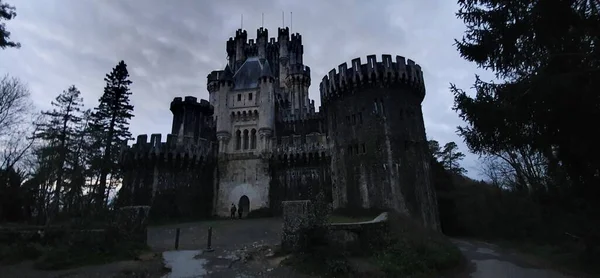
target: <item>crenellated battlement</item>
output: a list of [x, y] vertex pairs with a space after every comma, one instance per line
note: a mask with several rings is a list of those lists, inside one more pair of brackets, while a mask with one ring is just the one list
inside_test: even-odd
[[132, 159], [134, 160], [143, 159], [149, 156], [180, 157], [184, 157], [200, 159], [200, 158], [204, 159], [212, 157], [214, 149], [214, 143], [209, 140], [202, 138], [194, 140], [193, 136], [184, 136], [180, 137], [174, 134], [167, 134], [166, 141], [162, 141], [162, 134], [150, 134], [150, 141], [147, 134], [142, 134], [137, 136], [136, 142], [130, 147], [125, 147], [123, 151], [126, 158]]
[[185, 96], [185, 98], [179, 97], [175, 97], [171, 103], [170, 108], [171, 106], [171, 111], [172, 111], [181, 107], [185, 106], [197, 108], [205, 114], [209, 116], [213, 114], [214, 112], [214, 108], [207, 100], [201, 99], [199, 103], [197, 99], [198, 98], [191, 96]]
[[257, 29], [257, 39], [262, 38], [266, 39], [265, 40], [265, 41], [268, 40], [268, 30], [265, 28], [262, 27]]
[[310, 67], [306, 66], [305, 66], [302, 64], [293, 64], [289, 66], [289, 74], [292, 75], [299, 74], [304, 75], [310, 78]]
[[356, 58], [352, 60], [350, 69], [346, 63], [340, 64], [337, 70], [334, 68], [323, 78], [320, 84], [320, 90], [322, 102], [324, 105], [330, 100], [345, 94], [356, 88], [368, 86], [388, 86], [396, 84], [402, 84], [414, 88], [422, 100], [425, 94], [425, 89], [422, 70], [420, 66], [413, 61], [400, 56], [395, 56], [395, 62], [390, 54], [384, 54], [381, 61], [377, 61], [377, 55], [371, 55], [367, 56], [367, 63], [362, 64], [361, 58]]
[[211, 72], [207, 77], [207, 90], [210, 92], [214, 92], [218, 90], [223, 87], [230, 88], [234, 87], [234, 83], [232, 77], [233, 75], [227, 66], [227, 70], [216, 70]]
[[287, 40], [289, 40], [289, 28], [287, 27], [283, 27], [285, 28], [278, 28], [278, 37], [279, 39], [284, 38]]

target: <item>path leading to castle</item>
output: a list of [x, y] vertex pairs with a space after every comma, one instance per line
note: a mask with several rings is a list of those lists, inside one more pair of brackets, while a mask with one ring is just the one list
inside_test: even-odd
[[544, 262], [538, 260], [524, 255], [504, 250], [495, 245], [475, 240], [451, 239], [459, 248], [469, 262], [469, 264], [463, 274], [457, 276], [459, 277], [486, 278], [559, 278], [566, 278], [571, 276], [565, 275], [553, 270], [544, 268]]
[[[277, 218], [266, 218], [262, 219], [221, 220], [148, 227], [148, 243], [153, 250], [174, 263], [188, 265], [177, 272], [173, 272], [164, 277], [306, 277], [279, 265], [281, 258], [272, 258], [272, 247], [280, 242], [281, 220]], [[461, 250], [470, 263], [465, 271], [451, 277], [462, 278], [470, 277], [477, 278], [483, 277], [496, 278], [501, 277], [556, 278], [571, 277], [548, 269], [540, 268], [541, 264], [518, 254], [503, 250], [494, 245], [474, 240], [451, 239]], [[8, 266], [0, 266], [0, 277], [122, 277], [132, 277], [124, 273], [125, 270], [142, 271], [150, 275], [137, 277], [161, 277], [165, 274], [160, 269], [163, 265], [158, 258], [150, 261], [126, 261], [103, 265], [87, 266], [76, 269], [57, 271], [41, 271], [33, 269], [31, 262]], [[212, 252], [205, 252], [209, 227], [213, 227]], [[174, 252], [176, 228], [180, 228], [179, 252]], [[194, 272], [188, 276], [187, 270]]]

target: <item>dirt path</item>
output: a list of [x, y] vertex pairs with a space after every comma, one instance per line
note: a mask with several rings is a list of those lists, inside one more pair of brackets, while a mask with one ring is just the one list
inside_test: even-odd
[[541, 268], [539, 263], [520, 254], [505, 251], [495, 245], [479, 241], [473, 240], [453, 239], [452, 241], [457, 245], [469, 262], [468, 270], [459, 277], [486, 278], [557, 278], [562, 278], [573, 277], [565, 275], [553, 270]]

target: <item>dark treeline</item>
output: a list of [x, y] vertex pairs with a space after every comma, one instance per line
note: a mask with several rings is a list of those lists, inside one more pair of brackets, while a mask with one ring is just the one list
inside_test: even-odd
[[118, 166], [119, 150], [130, 139], [131, 135], [128, 130], [128, 123], [132, 116], [133, 106], [129, 104], [130, 83], [126, 64], [121, 60], [105, 78], [106, 85], [96, 107], [92, 109], [84, 109], [80, 91], [74, 85], [68, 88], [57, 96], [51, 103], [52, 109], [38, 113], [34, 112], [27, 86], [20, 80], [7, 75], [0, 79], [0, 144], [3, 150], [0, 154], [0, 222], [15, 222], [37, 224], [46, 224], [67, 219], [93, 219], [102, 215], [109, 209], [109, 196], [119, 184], [120, 170]]
[[434, 165], [443, 229], [449, 235], [501, 238], [558, 245], [571, 241], [580, 243], [581, 259], [588, 260], [600, 258], [600, 222], [600, 135], [593, 129], [600, 118], [600, 18], [600, 2], [591, 0], [503, 1], [481, 0], [460, 0], [457, 15], [467, 26], [464, 37], [456, 42], [457, 49], [463, 58], [495, 73], [498, 81], [488, 82], [476, 77], [474, 85], [475, 95], [451, 85], [455, 98], [455, 110], [465, 122], [458, 130], [471, 152], [481, 156], [483, 174], [489, 179], [484, 183], [462, 177], [448, 159], [439, 156]]

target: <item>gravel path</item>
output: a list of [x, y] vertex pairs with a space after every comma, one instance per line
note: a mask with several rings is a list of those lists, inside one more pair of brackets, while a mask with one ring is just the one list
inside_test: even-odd
[[474, 240], [465, 240], [453, 239], [452, 241], [457, 245], [469, 262], [468, 270], [460, 277], [485, 278], [552, 278], [566, 278], [571, 277], [552, 270], [537, 267], [539, 264], [525, 258], [523, 255], [502, 250], [498, 246], [491, 244]]

